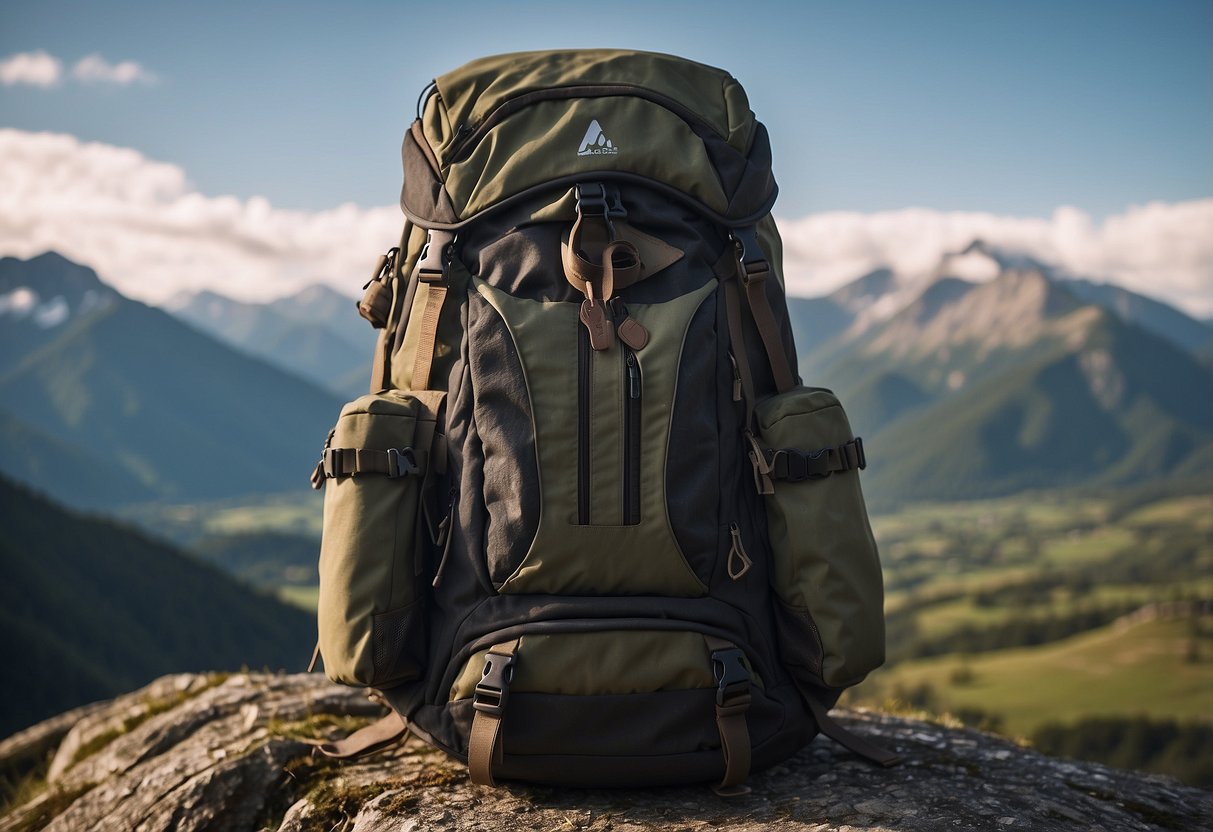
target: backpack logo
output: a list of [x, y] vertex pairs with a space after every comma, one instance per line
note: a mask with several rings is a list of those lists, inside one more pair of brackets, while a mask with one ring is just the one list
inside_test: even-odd
[[597, 119], [592, 119], [578, 150], [578, 156], [605, 155], [613, 155], [618, 154], [619, 150], [605, 134]]

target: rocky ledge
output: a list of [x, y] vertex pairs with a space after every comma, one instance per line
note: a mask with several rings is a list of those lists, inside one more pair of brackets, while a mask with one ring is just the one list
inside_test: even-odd
[[465, 829], [486, 830], [770, 830], [1176, 830], [1213, 828], [1213, 793], [1183, 786], [1172, 780], [1044, 756], [988, 734], [914, 719], [863, 711], [839, 713], [839, 722], [897, 749], [905, 762], [890, 770], [871, 767], [822, 736], [783, 764], [751, 777], [752, 795], [725, 800], [705, 786], [654, 790], [572, 790], [511, 785], [496, 790], [469, 784], [464, 767], [415, 739], [392, 752], [355, 763], [339, 764], [311, 756], [309, 741], [344, 734], [380, 716], [380, 708], [357, 691], [330, 685], [317, 675], [168, 676], [135, 693], [62, 715], [0, 742], [0, 770], [9, 804], [0, 818], [0, 832], [36, 830], [226, 830], [345, 830], [352, 832]]

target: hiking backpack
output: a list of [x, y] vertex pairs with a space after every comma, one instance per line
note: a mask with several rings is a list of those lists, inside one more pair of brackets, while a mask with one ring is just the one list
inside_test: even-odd
[[739, 792], [749, 771], [786, 759], [820, 731], [885, 764], [893, 756], [843, 731], [825, 715], [841, 693], [884, 661], [882, 575], [858, 480], [865, 452], [832, 392], [799, 384], [781, 271], [781, 245], [770, 211], [776, 196], [768, 138], [736, 80], [720, 70], [662, 54], [597, 50], [513, 54], [478, 60], [437, 79], [423, 94], [403, 144], [405, 225], [399, 244], [379, 259], [359, 310], [380, 331], [369, 394], [346, 405], [325, 446], [313, 483], [326, 488], [318, 606], [319, 650], [331, 680], [374, 688], [393, 714], [321, 750], [340, 758], [384, 747], [410, 732], [468, 764], [473, 782], [512, 780], [591, 786], [712, 782], [721, 793]]

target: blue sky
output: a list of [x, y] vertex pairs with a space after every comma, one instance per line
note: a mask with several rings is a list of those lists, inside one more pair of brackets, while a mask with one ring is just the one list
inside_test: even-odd
[[48, 2], [6, 3], [0, 11], [0, 57], [41, 48], [70, 66], [87, 54], [140, 62], [159, 82], [110, 88], [66, 82], [56, 87], [0, 86], [0, 126], [56, 131], [136, 149], [148, 157], [178, 164], [203, 195], [265, 196], [276, 207], [321, 210], [350, 200], [364, 207], [394, 203], [399, 189], [398, 145], [421, 87], [433, 76], [483, 54], [537, 48], [612, 46], [672, 52], [726, 68], [747, 87], [753, 107], [772, 132], [783, 217], [840, 209], [866, 212], [914, 207], [1044, 217], [1060, 205], [1074, 205], [1098, 220], [1132, 205], [1213, 195], [1213, 4], [1206, 2], [1069, 2], [637, 3], [630, 0], [494, 3], [464, 1], [457, 8], [441, 3], [206, 3]]

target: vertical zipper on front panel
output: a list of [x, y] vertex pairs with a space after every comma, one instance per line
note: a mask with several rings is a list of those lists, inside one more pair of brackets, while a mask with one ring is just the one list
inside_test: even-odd
[[577, 524], [587, 526], [590, 522], [590, 434], [591, 402], [590, 398], [591, 384], [591, 347], [588, 331], [585, 327], [578, 324], [578, 439], [577, 462]]
[[623, 524], [634, 525], [640, 523], [640, 479], [641, 457], [640, 427], [642, 384], [639, 362], [633, 350], [622, 344], [626, 375], [624, 411]]

